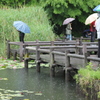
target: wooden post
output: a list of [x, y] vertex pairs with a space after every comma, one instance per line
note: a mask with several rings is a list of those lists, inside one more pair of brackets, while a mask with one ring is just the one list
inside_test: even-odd
[[70, 67], [70, 58], [67, 54], [71, 51], [68, 50], [66, 51], [65, 52], [65, 68]]
[[79, 54], [79, 48], [77, 46], [80, 44], [75, 44], [75, 53], [78, 54]]
[[83, 50], [83, 56], [86, 52], [87, 54], [87, 51], [86, 44], [83, 44], [83, 48], [82, 52]]
[[7, 40], [7, 59], [10, 59], [10, 46], [9, 42], [11, 41]]
[[51, 41], [51, 46], [53, 46], [54, 45], [54, 41]]
[[25, 51], [24, 63], [25, 68], [29, 69], [28, 68], [28, 58], [27, 60], [28, 56], [28, 50], [26, 48]]
[[15, 49], [13, 56], [14, 56], [14, 60], [18, 59], [17, 58], [17, 51]]
[[86, 53], [83, 55], [85, 56], [84, 59], [85, 66], [86, 66], [88, 62], [87, 58], [88, 54]]
[[[82, 38], [80, 38], [79, 43], [80, 47], [82, 44]], [[79, 49], [79, 53], [81, 56], [82, 52], [82, 49]]]
[[38, 50], [40, 47], [37, 42], [36, 51], [36, 64], [37, 72], [40, 72], [40, 52]]
[[83, 50], [84, 60], [85, 67], [86, 66], [88, 62], [87, 58], [88, 54], [86, 44], [84, 44], [83, 46]]
[[66, 81], [70, 80], [70, 75], [68, 70], [69, 70], [71, 66], [70, 63], [70, 58], [67, 54], [69, 53], [69, 51], [65, 51], [65, 79]]
[[28, 68], [28, 59], [24, 59], [24, 65], [27, 70]]
[[98, 58], [100, 58], [100, 39], [98, 39]]
[[54, 54], [52, 53], [53, 49], [50, 49], [50, 76], [55, 76], [55, 71], [54, 58]]
[[23, 44], [24, 43], [20, 42], [19, 55], [20, 53], [20, 60], [22, 63], [23, 59], [23, 50], [24, 52]]

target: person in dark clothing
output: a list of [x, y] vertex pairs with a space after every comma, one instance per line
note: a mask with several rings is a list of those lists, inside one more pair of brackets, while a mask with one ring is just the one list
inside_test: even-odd
[[19, 33], [19, 41], [24, 43], [24, 41], [25, 33], [24, 33], [20, 31], [18, 31]]
[[90, 25], [91, 37], [91, 42], [94, 42], [95, 41], [96, 33], [95, 25], [95, 21], [93, 21]]

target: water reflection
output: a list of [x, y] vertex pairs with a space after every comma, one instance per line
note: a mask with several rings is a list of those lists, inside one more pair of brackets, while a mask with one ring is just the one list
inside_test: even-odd
[[37, 96], [33, 94], [25, 94], [24, 97], [20, 98], [21, 99], [17, 98], [11, 99], [14, 100], [24, 100], [25, 98], [31, 100], [84, 100], [84, 99], [79, 97], [76, 92], [75, 87], [75, 83], [71, 82], [65, 82], [64, 78], [62, 74], [60, 76], [60, 74], [54, 78], [50, 77], [49, 74], [49, 69], [47, 68], [43, 68], [41, 72], [42, 73], [38, 73], [37, 74], [36, 69], [32, 68], [28, 70], [24, 69], [12, 69], [14, 70], [10, 69], [2, 70], [0, 72], [0, 77], [4, 78], [8, 78], [8, 80], [4, 81], [0, 81], [0, 88], [8, 90], [15, 90], [13, 91], [20, 90], [18, 91], [27, 90], [37, 92], [42, 92], [42, 96]]

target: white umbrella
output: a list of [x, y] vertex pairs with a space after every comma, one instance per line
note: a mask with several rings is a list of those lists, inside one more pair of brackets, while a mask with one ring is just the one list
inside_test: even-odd
[[87, 25], [93, 22], [94, 21], [98, 18], [98, 14], [96, 13], [94, 13], [90, 15], [86, 18], [85, 23], [85, 25]]

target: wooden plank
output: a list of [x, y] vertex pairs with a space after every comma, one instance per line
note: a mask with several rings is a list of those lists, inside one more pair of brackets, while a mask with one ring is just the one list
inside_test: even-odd
[[96, 57], [87, 57], [88, 60], [98, 61], [99, 63], [100, 59], [100, 58]]
[[77, 58], [84, 59], [84, 55], [72, 54], [67, 54], [67, 56]]

